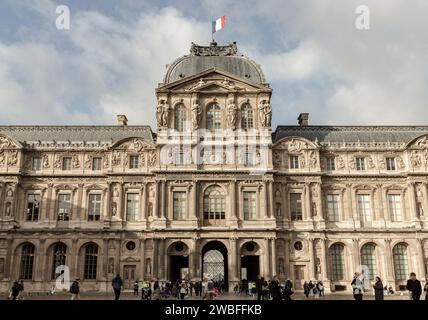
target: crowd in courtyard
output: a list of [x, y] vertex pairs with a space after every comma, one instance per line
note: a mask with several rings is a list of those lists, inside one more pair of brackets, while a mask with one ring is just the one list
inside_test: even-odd
[[[191, 298], [198, 299], [212, 300], [219, 297], [225, 293], [227, 289], [224, 281], [214, 281], [206, 278], [202, 281], [189, 281], [185, 280], [167, 281], [135, 281], [132, 287], [134, 296], [144, 300], [185, 299]], [[256, 280], [252, 281], [244, 279], [235, 285], [233, 289], [233, 293], [237, 299], [242, 296], [259, 300], [291, 300], [294, 293], [293, 283], [290, 279], [280, 282], [276, 276], [272, 279], [268, 280], [258, 276]], [[375, 277], [375, 282], [370, 289], [366, 278], [361, 274], [356, 272], [351, 283], [352, 293], [355, 300], [363, 300], [364, 296], [371, 290], [373, 290], [375, 300], [384, 300], [384, 295], [395, 295], [394, 289], [388, 284], [384, 285], [380, 277]], [[416, 274], [412, 272], [407, 282], [406, 287], [410, 300], [420, 300], [425, 291], [425, 300], [428, 300], [428, 276], [424, 285], [417, 279]], [[322, 281], [309, 280], [304, 282], [303, 287], [303, 293], [306, 298], [319, 298], [325, 296], [325, 288]], [[15, 281], [9, 292], [8, 299], [15, 300], [19, 300], [24, 299], [24, 281]], [[115, 300], [119, 300], [124, 287], [123, 281], [119, 275], [115, 276], [111, 283], [114, 294]], [[69, 290], [72, 300], [80, 299], [80, 279], [76, 278], [72, 283]], [[50, 288], [46, 295], [55, 295], [55, 288]]]

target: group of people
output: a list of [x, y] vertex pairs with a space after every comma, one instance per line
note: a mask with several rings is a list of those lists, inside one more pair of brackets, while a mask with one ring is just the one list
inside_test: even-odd
[[325, 291], [324, 286], [322, 281], [312, 281], [312, 280], [308, 282], [306, 280], [303, 285], [304, 293], [304, 295], [307, 297], [305, 298], [314, 297], [319, 297], [324, 296]]
[[280, 282], [276, 276], [271, 280], [267, 280], [259, 275], [255, 281], [244, 279], [235, 285], [234, 289], [235, 294], [243, 295], [242, 294], [250, 296], [259, 300], [291, 300], [291, 296], [294, 292], [292, 291], [293, 285], [290, 279], [287, 279], [284, 283], [280, 283]]
[[[417, 279], [416, 274], [412, 272], [407, 282], [406, 287], [408, 291], [411, 300], [420, 300], [423, 291], [425, 292], [425, 300], [428, 300], [428, 276], [423, 289], [421, 282]], [[353, 294], [355, 300], [363, 300], [363, 295], [366, 290], [365, 283], [365, 279], [360, 273], [356, 272], [353, 279], [351, 283]], [[392, 287], [388, 285], [384, 286], [380, 277], [378, 275], [375, 279], [375, 283], [373, 287], [375, 298], [375, 300], [384, 300], [384, 294], [394, 294]]]
[[24, 284], [23, 280], [19, 280], [21, 281], [15, 281], [9, 292], [9, 294], [8, 299], [15, 300], [23, 300]]

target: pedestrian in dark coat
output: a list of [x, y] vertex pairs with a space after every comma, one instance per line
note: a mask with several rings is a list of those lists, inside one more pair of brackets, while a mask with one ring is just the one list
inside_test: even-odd
[[279, 282], [276, 276], [272, 279], [272, 280], [269, 285], [269, 289], [273, 300], [280, 300], [282, 299], [281, 295], [281, 291]]
[[261, 300], [262, 297], [263, 287], [264, 278], [260, 278], [260, 275], [257, 277], [256, 284], [257, 300]]
[[410, 279], [407, 282], [406, 289], [411, 292], [411, 299], [414, 300], [420, 300], [420, 297], [422, 293], [422, 289], [421, 282], [416, 278], [416, 274], [412, 272], [410, 275]]
[[304, 296], [305, 294], [306, 298], [308, 298], [310, 290], [309, 285], [305, 280], [303, 287], [304, 291]]
[[384, 291], [383, 284], [380, 278], [381, 277], [376, 277], [376, 281], [373, 287], [375, 294], [375, 300], [384, 300]]
[[112, 285], [115, 295], [115, 300], [119, 300], [120, 294], [123, 286], [123, 282], [119, 274], [117, 274], [115, 278], [112, 281]]

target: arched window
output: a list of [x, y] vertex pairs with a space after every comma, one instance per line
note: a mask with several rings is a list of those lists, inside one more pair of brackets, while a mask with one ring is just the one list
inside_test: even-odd
[[393, 259], [395, 276], [395, 280], [405, 280], [408, 276], [408, 267], [407, 248], [406, 244], [402, 243], [396, 245], [393, 249]]
[[184, 105], [180, 104], [175, 107], [174, 115], [175, 129], [176, 130], [179, 132], [183, 132], [185, 128], [184, 129], [186, 118], [186, 109]]
[[369, 270], [369, 274], [368, 276], [370, 280], [374, 280], [375, 276], [377, 272], [376, 257], [375, 251], [376, 247], [373, 243], [371, 243], [364, 245], [361, 249], [361, 262], [363, 266], [367, 266]]
[[221, 129], [222, 123], [222, 113], [220, 107], [217, 103], [214, 103], [207, 106], [207, 128], [208, 130], [212, 130]]
[[243, 130], [246, 130], [254, 128], [254, 124], [253, 111], [250, 105], [248, 104], [246, 104], [242, 106], [241, 111], [241, 126]]
[[35, 246], [31, 243], [27, 243], [22, 246], [21, 253], [20, 274], [20, 278], [29, 280], [32, 279], [33, 275], [34, 257], [35, 250]]
[[225, 198], [223, 193], [220, 187], [216, 186], [211, 187], [207, 188], [204, 194], [204, 218], [205, 220], [215, 224], [220, 221], [225, 219]]
[[345, 269], [344, 260], [344, 246], [341, 244], [335, 244], [330, 247], [329, 251], [331, 262], [332, 277], [330, 278], [333, 280], [344, 280]]
[[56, 278], [60, 273], [56, 273], [56, 268], [59, 266], [66, 265], [66, 252], [67, 248], [65, 244], [61, 243], [58, 243], [53, 246], [53, 250], [52, 271], [52, 279], [56, 279]]
[[98, 248], [99, 247], [95, 244], [87, 244], [85, 248], [84, 272], [84, 279], [96, 279], [97, 273]]

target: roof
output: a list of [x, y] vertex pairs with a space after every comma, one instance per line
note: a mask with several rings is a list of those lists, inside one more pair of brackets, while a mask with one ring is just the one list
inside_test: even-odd
[[192, 43], [190, 54], [177, 59], [169, 66], [163, 81], [165, 85], [199, 73], [212, 68], [225, 71], [244, 79], [260, 84], [266, 84], [265, 76], [259, 65], [252, 60], [242, 55], [237, 55], [237, 48], [235, 43], [225, 46], [219, 46], [213, 41], [210, 46], [198, 46]]
[[301, 137], [312, 141], [316, 141], [321, 144], [338, 143], [355, 143], [353, 142], [369, 143], [373, 142], [378, 143], [403, 143], [407, 144], [419, 137], [428, 133], [428, 126], [278, 126], [273, 136], [274, 143], [286, 137]]
[[153, 135], [150, 126], [121, 126], [117, 125], [115, 126], [0, 126], [0, 134], [7, 136], [22, 144], [23, 146], [32, 144], [37, 141], [46, 142], [53, 141], [57, 142], [61, 141], [80, 142], [108, 142], [109, 145], [113, 145], [121, 140], [133, 137], [139, 137], [148, 140], [149, 142], [153, 142]]

